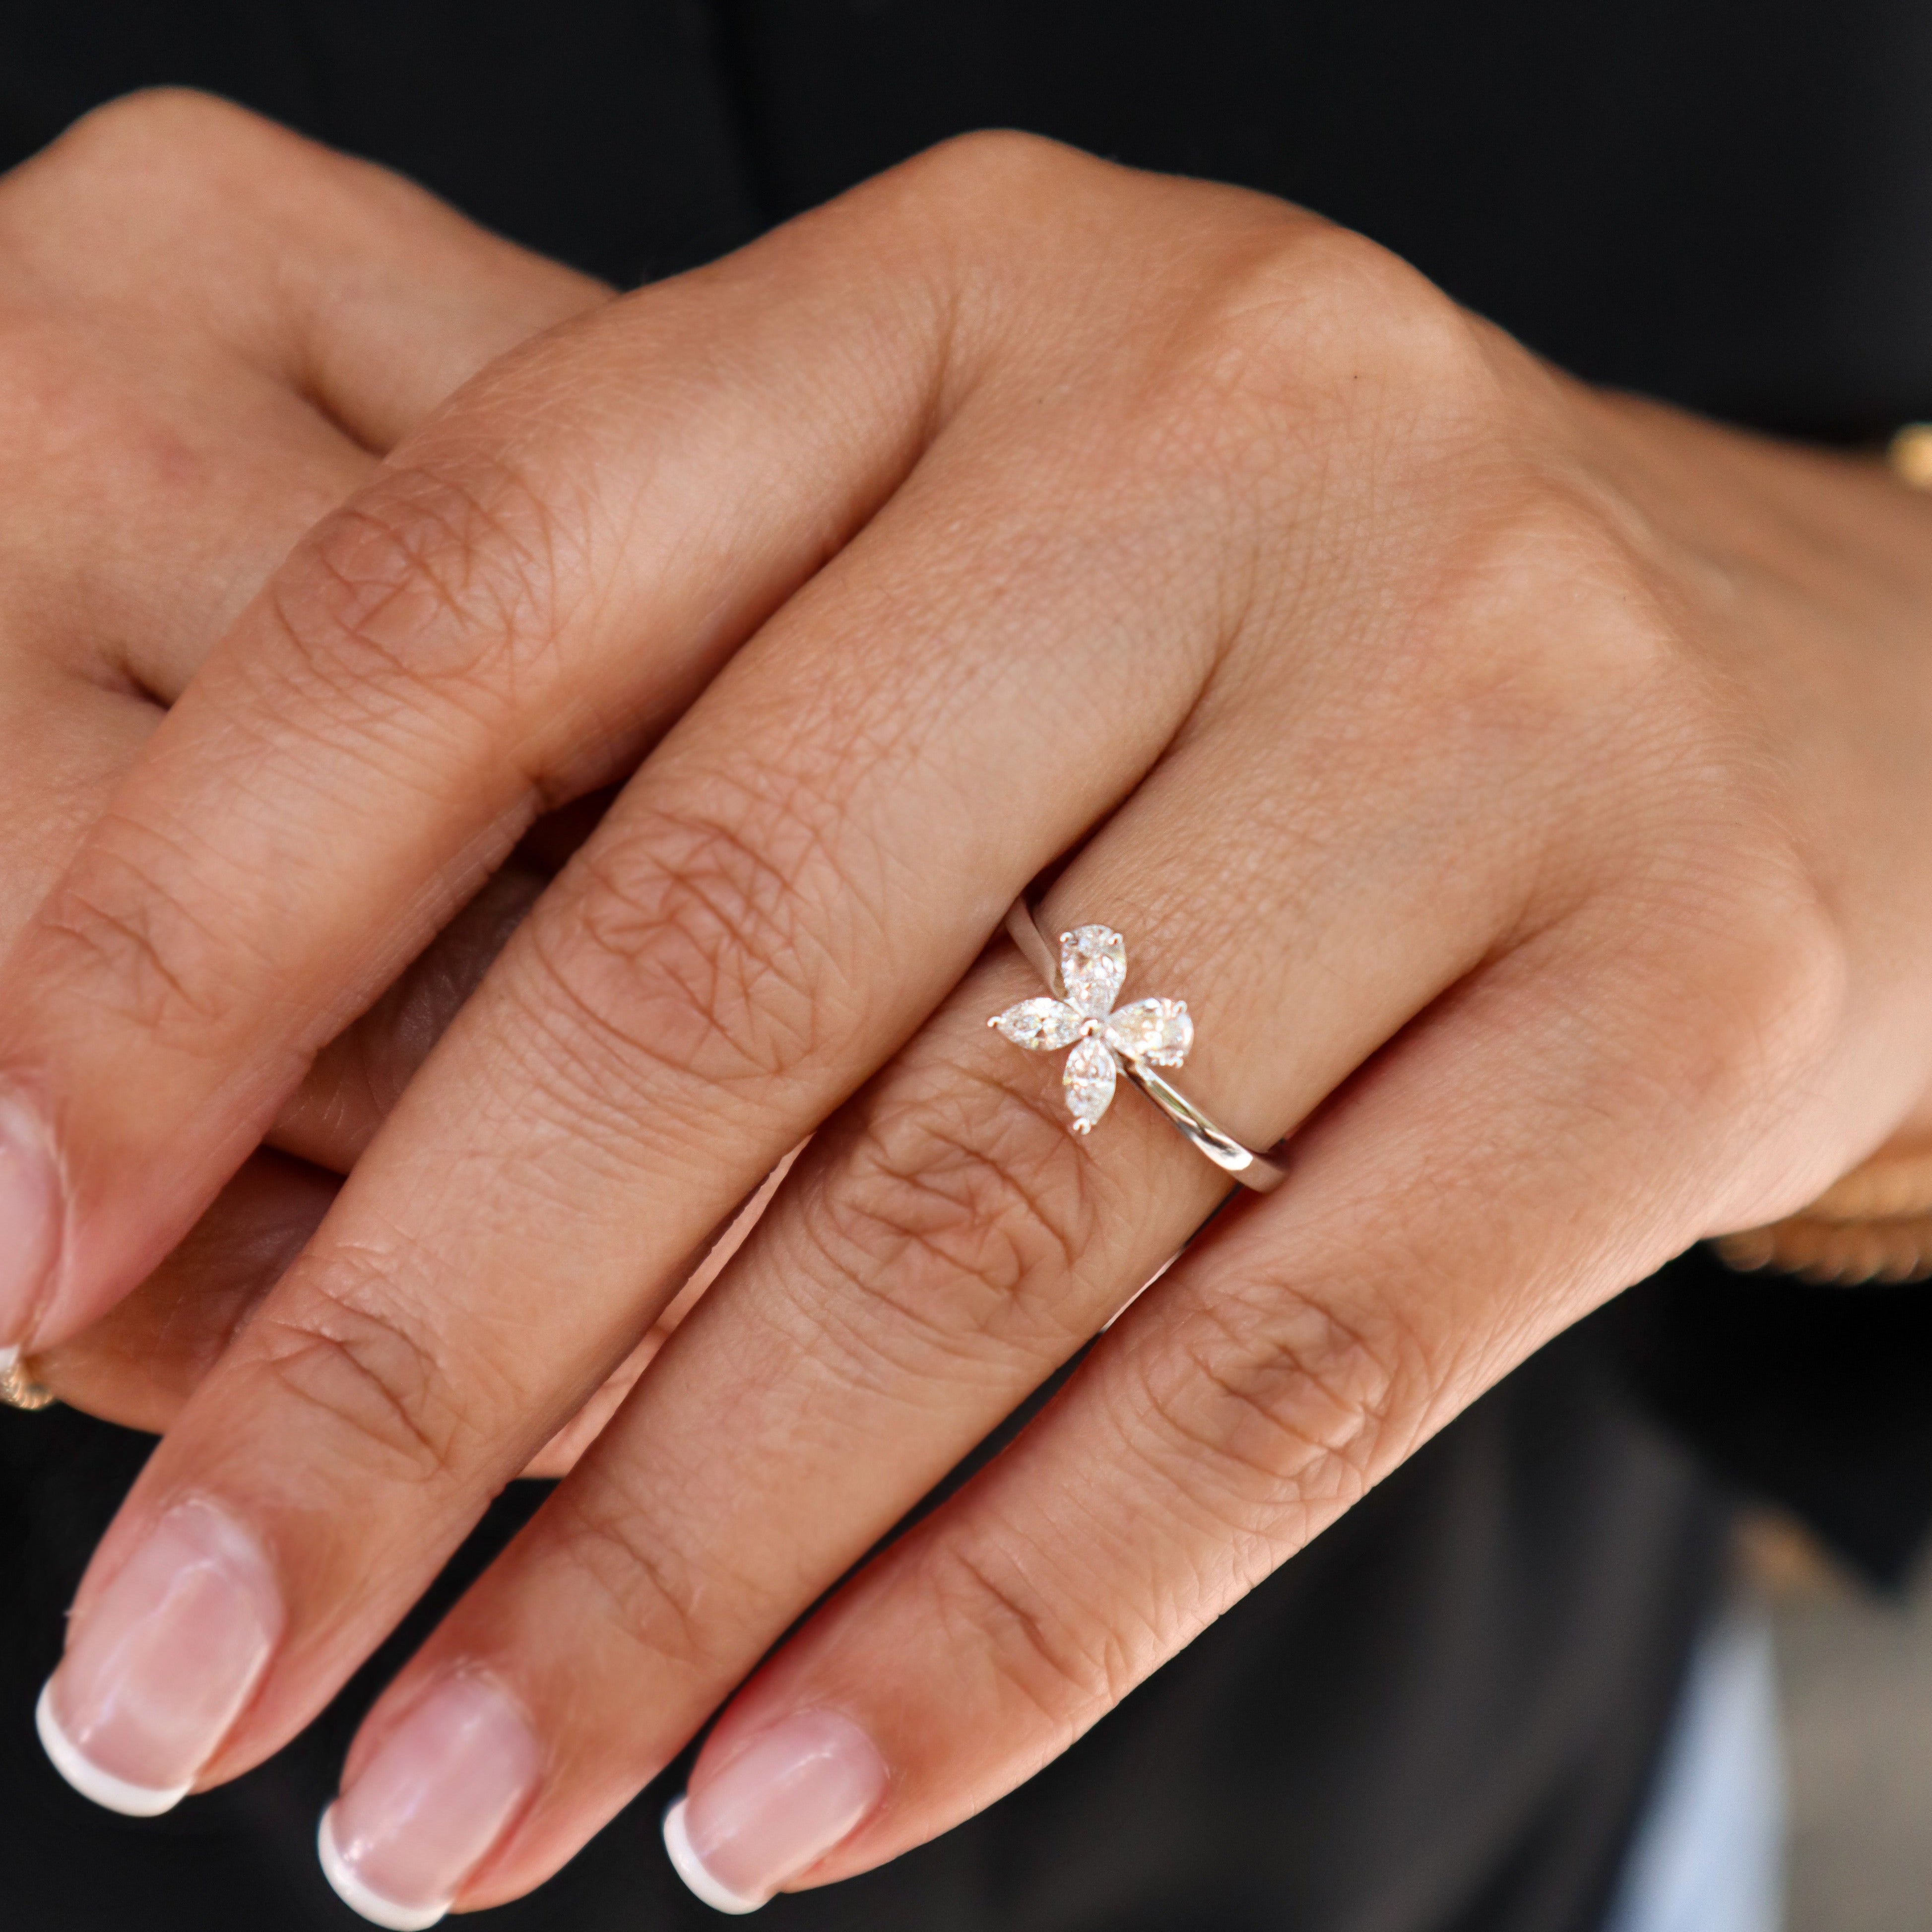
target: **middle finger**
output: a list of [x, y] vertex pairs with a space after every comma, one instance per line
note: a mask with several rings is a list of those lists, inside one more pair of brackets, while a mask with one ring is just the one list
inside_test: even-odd
[[[891, 1066], [821, 1132], [752, 1241], [584, 1466], [393, 1687], [352, 1753], [328, 1839], [332, 1870], [352, 1895], [414, 1909], [496, 1903], [547, 1876], [668, 1760], [776, 1638], [1163, 1264], [1228, 1184], [1136, 1095], [1124, 1094], [1086, 1142], [1068, 1133], [1058, 1055], [1029, 1060], [988, 1033], [986, 1018], [1040, 988], [1005, 946], [995, 949]], [[1292, 1124], [1516, 923], [1519, 872], [1470, 833], [1468, 768], [1454, 754], [1412, 779], [1402, 806], [1332, 766], [1314, 782], [1333, 800], [1377, 800], [1382, 820], [1291, 844], [1304, 743], [1271, 706], [1185, 743], [1072, 863], [1052, 896], [1052, 932], [1104, 910], [1126, 931], [1127, 978], [1116, 1009], [1150, 995], [1194, 993], [1202, 1029], [1175, 1080], [1259, 1144]], [[459, 1793], [438, 1768], [457, 1709], [496, 1727]], [[1245, 848], [1274, 853], [1268, 880], [1243, 879], [1217, 842], [1231, 781], [1240, 788]], [[470, 1881], [506, 1817], [523, 1808], [514, 1838]]]
[[[955, 505], [975, 488], [970, 458], [949, 466], [944, 454], [740, 656], [647, 763], [526, 924], [377, 1136], [315, 1240], [179, 1418], [98, 1555], [75, 1611], [80, 1661], [56, 1680], [55, 1721], [112, 1780], [89, 1789], [149, 1804], [262, 1756], [310, 1718], [421, 1591], [498, 1488], [627, 1354], [708, 1238], [800, 1136], [911, 1030], [980, 947], [1012, 892], [1127, 790], [1191, 706], [1220, 640], [1214, 612], [1184, 603], [1145, 529], [1143, 575], [1101, 591], [1068, 561], [1105, 538], [1064, 514], [1054, 545], [1024, 536], [1054, 526], [1041, 502], [1011, 500], [962, 547]], [[196, 1590], [178, 1599], [196, 1630], [223, 1628], [227, 1640], [190, 1670], [142, 1637], [139, 1698], [99, 1676], [135, 1620], [164, 1632], [176, 1568], [221, 1588], [219, 1617]], [[1000, 579], [1026, 623], [988, 620], [984, 589]], [[1074, 759], [1063, 751], [1062, 718], [1090, 724]], [[924, 655], [896, 648], [907, 634], [935, 640]]]

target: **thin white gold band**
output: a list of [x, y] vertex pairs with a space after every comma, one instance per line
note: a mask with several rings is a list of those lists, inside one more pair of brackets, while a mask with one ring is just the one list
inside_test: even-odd
[[[1116, 1051], [1114, 1058], [1120, 1071], [1162, 1112], [1180, 1133], [1203, 1155], [1243, 1186], [1258, 1192], [1270, 1192], [1287, 1178], [1282, 1142], [1264, 1153], [1250, 1148], [1222, 1127], [1166, 1079], [1156, 1066], [1130, 1052]], [[1018, 949], [1040, 975], [1056, 1000], [1069, 998], [1059, 960], [1023, 897], [1014, 901], [1006, 916], [1006, 929]], [[1019, 1038], [1004, 1024], [1004, 1016], [991, 1023], [1022, 1045], [1058, 1043]], [[1107, 928], [1082, 928], [1082, 932], [1106, 932]], [[1191, 1022], [1184, 1037], [1191, 1042]], [[1180, 1002], [1166, 1004], [1185, 1010]]]

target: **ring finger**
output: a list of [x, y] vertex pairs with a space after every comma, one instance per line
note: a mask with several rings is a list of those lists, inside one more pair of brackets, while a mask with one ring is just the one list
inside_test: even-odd
[[[1163, 1264], [1227, 1186], [1138, 1096], [1124, 1094], [1086, 1142], [1070, 1136], [1057, 1064], [1024, 1058], [986, 1030], [986, 1017], [1040, 990], [1030, 970], [1004, 946], [985, 959], [916, 1041], [819, 1135], [764, 1222], [578, 1472], [391, 1690], [358, 1742], [326, 1840], [333, 1876], [378, 1923], [417, 1924], [452, 1900], [483, 1906], [520, 1893], [554, 1870], [661, 1768], [781, 1633]], [[1306, 855], [1265, 893], [1200, 861], [1214, 850], [1226, 773], [1277, 769], [1246, 754], [1280, 724], [1251, 716], [1182, 748], [1072, 866], [1050, 902], [1061, 922], [1106, 909], [1127, 929], [1129, 979], [1120, 1000], [1211, 988], [1198, 1044], [1174, 1080], [1263, 1144], [1288, 1126], [1511, 927], [1520, 913], [1504, 872], [1465, 866], [1460, 890], [1424, 890], [1463, 840], [1447, 766], [1417, 807], [1434, 838], [1382, 838], [1378, 866]], [[1251, 827], [1294, 813], [1286, 786], [1246, 794]], [[1390, 940], [1382, 908], [1427, 906]]]

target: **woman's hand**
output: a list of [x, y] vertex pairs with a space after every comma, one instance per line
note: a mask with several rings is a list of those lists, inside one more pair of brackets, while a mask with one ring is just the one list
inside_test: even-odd
[[[598, 286], [486, 236], [408, 184], [203, 97], [166, 92], [134, 98], [91, 116], [37, 160], [0, 182], [0, 942], [17, 935], [216, 638], [315, 520], [369, 481], [384, 451], [479, 366], [532, 332], [604, 298]], [[315, 1228], [347, 1166], [554, 866], [534, 851], [507, 869], [361, 1022], [329, 1045], [268, 1133], [274, 1151], [253, 1154], [189, 1238], [128, 1301], [33, 1365], [65, 1397], [116, 1421], [163, 1424]]]
[[40, 1347], [93, 1318], [155, 1264], [273, 1121], [317, 1053], [556, 803], [635, 772], [408, 1088], [305, 1252], [182, 1412], [95, 1559], [46, 1703], [48, 1738], [83, 1789], [150, 1810], [256, 1762], [308, 1720], [406, 1609], [500, 1485], [632, 1347], [716, 1227], [805, 1133], [821, 1129], [753, 1236], [581, 1464], [376, 1708], [325, 1837], [338, 1883], [388, 1924], [509, 1898], [543, 1879], [669, 1760], [796, 1619], [1186, 1240], [1226, 1183], [1132, 1094], [1084, 1141], [1069, 1136], [1055, 1066], [988, 1031], [988, 1017], [1042, 989], [997, 931], [1009, 900], [1046, 872], [1049, 932], [1102, 921], [1126, 935], [1126, 997], [1185, 998], [1198, 1033], [1180, 1081], [1252, 1145], [1298, 1130], [1288, 1185], [1227, 1215], [1112, 1327], [1014, 1447], [838, 1590], [741, 1690], [700, 1756], [676, 1839], [706, 1895], [743, 1905], [890, 1858], [1018, 1783], [1544, 1339], [1698, 1236], [1787, 1210], [1927, 1108], [1932, 1031], [1921, 964], [1932, 936], [1932, 512], [1870, 467], [1760, 442], [1565, 381], [1368, 244], [1274, 202], [1000, 136], [940, 150], [708, 270], [610, 304], [486, 371], [301, 545], [200, 673], [14, 951], [0, 982], [7, 1143], [1, 1333]]

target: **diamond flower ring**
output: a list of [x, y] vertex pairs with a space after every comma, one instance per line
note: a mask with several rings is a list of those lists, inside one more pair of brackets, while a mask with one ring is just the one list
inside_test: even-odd
[[1142, 1091], [1198, 1150], [1243, 1184], [1260, 1192], [1274, 1190], [1286, 1176], [1278, 1148], [1264, 1155], [1247, 1148], [1214, 1123], [1156, 1070], [1180, 1066], [1193, 1042], [1193, 1023], [1184, 1001], [1154, 996], [1117, 1009], [1114, 1004], [1126, 976], [1126, 946], [1121, 934], [1104, 926], [1088, 925], [1062, 934], [1058, 962], [1022, 899], [1006, 915], [1006, 930], [1053, 991], [1053, 996], [1026, 1000], [990, 1019], [987, 1024], [1017, 1046], [1036, 1052], [1070, 1048], [1062, 1072], [1072, 1132], [1084, 1136], [1108, 1111], [1121, 1073]]

